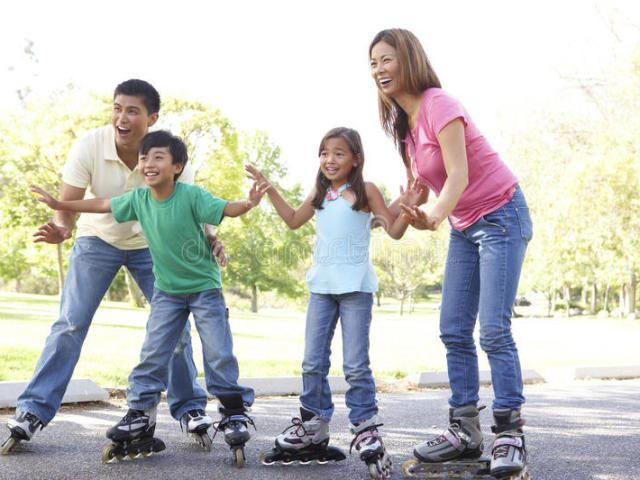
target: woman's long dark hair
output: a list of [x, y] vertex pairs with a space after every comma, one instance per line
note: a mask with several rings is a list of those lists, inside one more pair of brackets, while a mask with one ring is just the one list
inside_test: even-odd
[[[380, 42], [385, 42], [396, 50], [397, 59], [400, 66], [400, 79], [402, 88], [408, 93], [418, 95], [430, 88], [434, 87], [441, 88], [440, 82], [421, 44], [415, 35], [408, 30], [400, 29], [387, 29], [379, 32], [374, 38], [369, 47], [369, 58], [371, 59], [372, 49]], [[378, 97], [379, 113], [382, 126], [386, 133], [392, 137], [405, 165], [409, 167], [409, 159], [407, 155], [404, 140], [409, 132], [409, 120], [407, 115], [393, 98], [386, 95], [378, 87]]]
[[[368, 204], [365, 185], [363, 177], [364, 155], [361, 139], [359, 134], [356, 130], [344, 127], [337, 127], [326, 133], [320, 144], [318, 154], [319, 156], [325, 148], [327, 140], [334, 138], [342, 138], [347, 144], [352, 154], [356, 159], [357, 165], [352, 168], [347, 179], [356, 198], [351, 209], [358, 211], [368, 207]], [[311, 204], [317, 209], [323, 209], [322, 205], [329, 187], [331, 183], [322, 172], [319, 167], [316, 179], [316, 192]]]

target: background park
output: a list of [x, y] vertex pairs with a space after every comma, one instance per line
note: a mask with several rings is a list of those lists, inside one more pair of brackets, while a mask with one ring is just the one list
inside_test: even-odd
[[[72, 241], [55, 246], [31, 243], [36, 227], [50, 219], [50, 212], [35, 202], [27, 187], [33, 182], [53, 192], [59, 191], [62, 167], [71, 143], [85, 132], [108, 123], [113, 85], [136, 75], [159, 86], [163, 100], [159, 125], [185, 138], [197, 169], [196, 182], [222, 198], [241, 198], [247, 186], [242, 166], [249, 161], [262, 170], [294, 204], [304, 198], [316, 172], [315, 148], [325, 130], [343, 122], [362, 130], [367, 158], [365, 176], [378, 183], [390, 201], [402, 181], [400, 161], [377, 122], [375, 88], [367, 73], [366, 49], [381, 20], [371, 21], [355, 42], [343, 36], [340, 49], [328, 39], [322, 45], [309, 40], [309, 51], [302, 55], [290, 37], [301, 33], [301, 21], [292, 25], [289, 37], [283, 37], [282, 28], [272, 30], [277, 43], [251, 44], [255, 57], [248, 57], [243, 42], [230, 41], [217, 58], [215, 38], [204, 46], [199, 62], [211, 64], [207, 94], [194, 95], [185, 63], [167, 51], [166, 67], [185, 71], [182, 93], [152, 67], [120, 68], [89, 87], [88, 66], [76, 57], [73, 70], [65, 71], [70, 55], [53, 54], [47, 39], [26, 23], [16, 22], [19, 29], [2, 58], [4, 90], [0, 120], [0, 290], [0, 381], [29, 379], [51, 324], [57, 317], [58, 298]], [[636, 365], [640, 322], [636, 318], [637, 279], [640, 272], [640, 162], [638, 132], [640, 128], [640, 18], [630, 2], [569, 2], [556, 8], [547, 36], [538, 30], [540, 54], [518, 37], [513, 40], [520, 53], [493, 51], [481, 66], [490, 72], [500, 66], [512, 72], [527, 66], [518, 90], [515, 78], [475, 71], [459, 74], [440, 47], [434, 11], [424, 10], [430, 29], [393, 13], [383, 21], [411, 29], [422, 39], [441, 77], [470, 108], [471, 114], [520, 179], [532, 212], [534, 231], [520, 283], [520, 304], [515, 306], [514, 330], [525, 368], [534, 368], [545, 376], [562, 375], [578, 365]], [[304, 277], [312, 258], [314, 226], [288, 231], [265, 199], [259, 208], [240, 218], [225, 220], [218, 231], [230, 258], [223, 279], [242, 376], [299, 375], [302, 355], [306, 290]], [[398, 243], [375, 231], [371, 257], [380, 281], [372, 331], [372, 367], [380, 383], [400, 384], [417, 371], [446, 369], [444, 351], [438, 339], [439, 290], [447, 241], [447, 227], [433, 233], [411, 231]], [[135, 285], [125, 270], [118, 274], [93, 323], [74, 376], [90, 378], [105, 387], [124, 387], [131, 367], [136, 364], [148, 309]], [[315, 96], [333, 107], [333, 88], [341, 104], [338, 113], [359, 108], [343, 98], [356, 92], [367, 101], [368, 122], [360, 124], [351, 113], [322, 122], [309, 120], [302, 133], [290, 108], [300, 94], [313, 97], [309, 110], [296, 115], [315, 117]], [[242, 74], [237, 79], [255, 112], [254, 118], [227, 104], [235, 94], [217, 83], [217, 76], [233, 77], [247, 65], [259, 74], [252, 83]], [[337, 84], [349, 54], [359, 60], [356, 74]], [[568, 55], [546, 64], [539, 62], [548, 45]], [[268, 83], [274, 75], [289, 86], [284, 97]], [[325, 78], [323, 91], [307, 87], [307, 76]], [[340, 374], [339, 334], [334, 345], [333, 374]], [[561, 24], [571, 36], [569, 51], [561, 38], [553, 36]], [[499, 1], [488, 7], [507, 16], [517, 13]], [[147, 67], [143, 55], [118, 60], [125, 67], [133, 60]], [[67, 38], [63, 27], [50, 37], [52, 45]], [[284, 66], [299, 59], [298, 80]], [[238, 15], [226, 6], [217, 11], [216, 26], [224, 15]], [[304, 149], [291, 142], [291, 136], [306, 141]], [[516, 33], [513, 26], [505, 25], [502, 35]], [[201, 368], [199, 344], [195, 339], [196, 359]], [[257, 17], [265, 5], [251, 4]], [[244, 61], [229, 65], [229, 54]], [[271, 18], [283, 8], [275, 2]], [[518, 104], [504, 106], [512, 98], [519, 98]], [[453, 54], [464, 59], [462, 48]]]

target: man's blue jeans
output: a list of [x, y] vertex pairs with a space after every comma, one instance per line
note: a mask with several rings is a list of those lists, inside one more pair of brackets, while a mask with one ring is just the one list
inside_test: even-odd
[[213, 395], [236, 393], [241, 394], [245, 405], [250, 406], [254, 400], [254, 392], [251, 388], [239, 386], [237, 382], [239, 373], [238, 364], [233, 352], [233, 342], [228, 317], [228, 312], [221, 289], [212, 289], [196, 293], [182, 294], [169, 294], [155, 288], [151, 304], [151, 311], [147, 324], [147, 331], [141, 352], [140, 362], [130, 374], [127, 395], [128, 405], [133, 409], [148, 410], [159, 403], [162, 391], [166, 389], [169, 374], [168, 361], [183, 332], [189, 313], [193, 314], [195, 325], [202, 343], [205, 377], [208, 391]]
[[[154, 280], [151, 257], [148, 249], [124, 250], [116, 248], [96, 237], [77, 237], [69, 259], [69, 265], [60, 303], [60, 317], [52, 326], [30, 382], [17, 401], [17, 411], [27, 411], [37, 416], [45, 424], [49, 423], [58, 409], [80, 355], [81, 349], [96, 310], [115, 276], [122, 266], [126, 266], [149, 301], [152, 297]], [[170, 377], [167, 398], [172, 415], [178, 420], [187, 410], [198, 408], [205, 409], [208, 395], [196, 381], [197, 371], [194, 363], [188, 322], [169, 364]], [[116, 359], [119, 353], [115, 349], [112, 354]]]
[[532, 237], [532, 224], [524, 195], [518, 186], [512, 199], [508, 204], [483, 217], [462, 232], [452, 229], [443, 283], [440, 323], [441, 338], [446, 347], [449, 380], [452, 394], [449, 400], [450, 406], [455, 408], [479, 402], [479, 382], [478, 361], [473, 335], [477, 317], [480, 326], [479, 337], [480, 346], [488, 356], [495, 399], [493, 403], [493, 409], [519, 409], [524, 402], [522, 377], [518, 353], [511, 331], [511, 316], [527, 244]]
[[318, 294], [311, 292], [307, 314], [305, 333], [305, 352], [302, 366], [303, 392], [299, 399], [303, 407], [313, 412], [320, 418], [330, 422], [334, 409], [329, 384], [327, 378], [330, 366], [331, 343], [339, 317], [341, 321], [343, 349], [343, 369], [346, 380], [350, 386], [345, 395], [345, 402], [349, 410], [349, 419], [353, 424], [373, 417], [378, 411], [376, 399], [375, 385], [369, 363], [369, 334], [372, 315], [373, 297], [371, 293], [357, 292], [333, 295], [329, 294]]

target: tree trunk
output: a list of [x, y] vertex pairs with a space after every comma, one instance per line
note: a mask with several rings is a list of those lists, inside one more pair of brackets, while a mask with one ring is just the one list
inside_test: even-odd
[[588, 299], [589, 287], [587, 283], [585, 283], [582, 288], [581, 295], [581, 302], [585, 309], [588, 303]]
[[609, 282], [607, 282], [605, 290], [604, 303], [603, 307], [605, 311], [610, 312], [610, 305], [609, 307], [610, 298], [611, 286]]
[[376, 304], [379, 308], [381, 305], [381, 295], [379, 291], [375, 293], [376, 300]]
[[21, 280], [19, 277], [15, 279], [14, 284], [14, 289], [15, 293], [21, 293]]
[[130, 304], [136, 307], [144, 307], [144, 296], [135, 281], [129, 270], [125, 266], [124, 270], [126, 283], [129, 295], [129, 300]]
[[566, 316], [569, 317], [570, 315], [570, 311], [571, 293], [571, 289], [569, 286], [565, 286], [564, 289], [564, 293], [565, 299], [564, 297], [566, 309]]
[[258, 307], [257, 296], [258, 292], [257, 287], [254, 283], [252, 286], [251, 297], [251, 312], [256, 313], [258, 312]]
[[595, 280], [592, 282], [591, 289], [591, 299], [590, 314], [592, 315], [596, 314], [597, 308], [597, 302], [598, 290], [597, 283]]
[[406, 296], [407, 295], [403, 293], [400, 300], [400, 309], [399, 313], [401, 317], [402, 316], [404, 312], [404, 304]]
[[626, 307], [627, 305], [626, 314], [635, 314], [636, 295], [637, 281], [635, 273], [632, 272], [629, 277], [629, 282], [627, 288], [627, 300]]
[[620, 315], [622, 315], [626, 308], [626, 285], [627, 284], [623, 283], [620, 286], [620, 290], [619, 307]]
[[552, 315], [552, 310], [555, 294], [553, 290], [549, 290], [546, 295], [547, 301], [547, 317], [551, 317]]
[[60, 243], [56, 245], [57, 258], [58, 280], [59, 289], [58, 292], [61, 296], [65, 280], [65, 274], [63, 266], [63, 253], [62, 244]]
[[552, 301], [552, 308], [551, 310], [552, 314], [555, 313], [557, 303], [558, 295], [558, 290], [554, 288], [553, 290]]

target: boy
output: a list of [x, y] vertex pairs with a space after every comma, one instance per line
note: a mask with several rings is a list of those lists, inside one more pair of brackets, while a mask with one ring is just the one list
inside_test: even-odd
[[[151, 256], [138, 222], [118, 224], [111, 214], [96, 215], [80, 215], [60, 303], [60, 316], [52, 326], [32, 377], [25, 390], [18, 398], [15, 417], [7, 422], [12, 436], [2, 445], [2, 454], [7, 453], [17, 441], [28, 441], [40, 429], [49, 424], [59, 407], [79, 357], [94, 314], [112, 281], [122, 266], [126, 266], [149, 302], [153, 294], [154, 276]], [[115, 197], [144, 184], [137, 170], [139, 142], [159, 118], [160, 97], [156, 89], [145, 80], [131, 79], [118, 84], [114, 90], [110, 124], [91, 131], [74, 142], [64, 167], [60, 196], [61, 200], [80, 200], [88, 193], [90, 197]], [[172, 415], [189, 431], [206, 429], [214, 423], [206, 413], [207, 394], [196, 381], [197, 370], [193, 361], [188, 322], [182, 337], [169, 363], [170, 378], [167, 393], [167, 401]], [[52, 221], [40, 226], [33, 241], [58, 244], [70, 238], [76, 222], [75, 212], [55, 211]], [[193, 183], [194, 172], [188, 164], [179, 179], [182, 183]], [[227, 263], [218, 241], [214, 248], [220, 265]]]
[[129, 376], [127, 399], [130, 409], [123, 419], [106, 433], [117, 445], [103, 453], [103, 460], [141, 451], [126, 450], [130, 441], [151, 441], [155, 427], [155, 415], [162, 391], [166, 389], [168, 376], [167, 365], [190, 313], [194, 315], [195, 323], [203, 345], [205, 377], [208, 391], [220, 399], [223, 418], [218, 428], [225, 430], [225, 440], [231, 444], [239, 464], [245, 457], [237, 452], [248, 439], [247, 422], [252, 423], [244, 413], [254, 400], [253, 389], [237, 385], [238, 363], [232, 352], [232, 339], [228, 322], [228, 314], [222, 293], [219, 267], [212, 257], [203, 227], [205, 223], [219, 225], [224, 216], [236, 217], [245, 213], [260, 202], [266, 188], [254, 183], [246, 200], [229, 202], [217, 198], [199, 187], [175, 181], [187, 163], [187, 150], [183, 141], [165, 130], [147, 133], [140, 143], [138, 165], [139, 172], [149, 189], [139, 188], [112, 199], [99, 198], [69, 201], [58, 201], [37, 186], [32, 186], [32, 191], [39, 194], [38, 200], [57, 210], [98, 213], [112, 212], [116, 221], [121, 222], [136, 220], [140, 222], [153, 259], [155, 284], [146, 336], [141, 353], [141, 360]]

